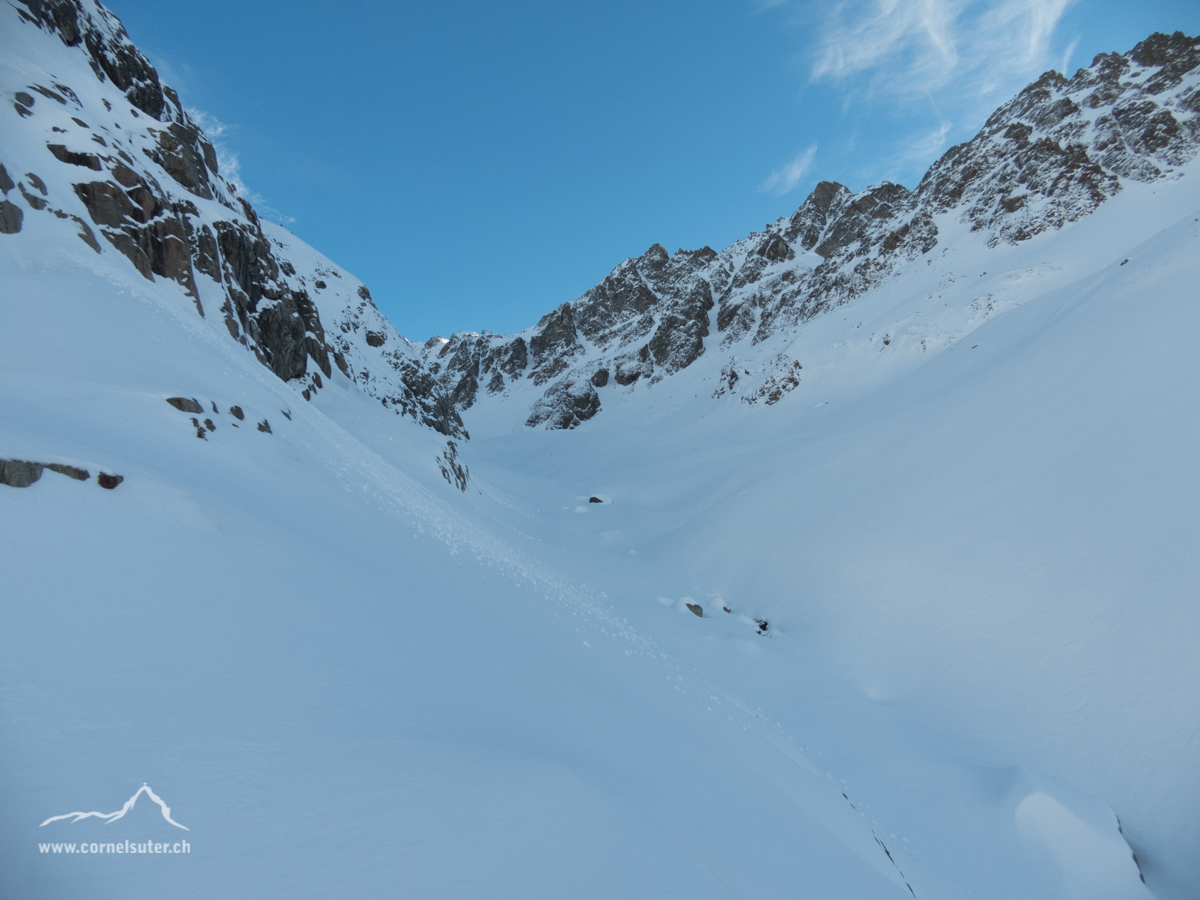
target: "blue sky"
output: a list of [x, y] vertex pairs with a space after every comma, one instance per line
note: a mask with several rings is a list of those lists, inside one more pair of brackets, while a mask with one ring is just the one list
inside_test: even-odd
[[795, 209], [818, 180], [837, 180], [856, 190], [889, 178], [913, 187], [929, 164], [953, 144], [970, 138], [994, 108], [1047, 68], [1074, 70], [1102, 51], [1125, 51], [1154, 30], [1200, 32], [1200, 5], [1193, 0], [1044, 0], [882, 0], [836, 4], [771, 0], [568, 3], [322, 3], [309, 0], [210, 0], [202, 6], [158, 0], [111, 0], [131, 36], [205, 122], [260, 211], [288, 228], [369, 284], [379, 308], [411, 339], [466, 330], [516, 331], [589, 288], [622, 260], [658, 241], [669, 249], [723, 246]]

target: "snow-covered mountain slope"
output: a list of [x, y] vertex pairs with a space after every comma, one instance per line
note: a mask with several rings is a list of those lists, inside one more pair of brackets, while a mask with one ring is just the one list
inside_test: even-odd
[[[659, 245], [622, 264], [582, 297], [547, 314], [534, 328], [513, 337], [456, 333], [444, 346], [427, 348], [424, 358], [459, 405], [511, 403], [531, 427], [572, 428], [619, 402], [636, 388], [659, 383], [705, 358], [724, 372], [717, 394], [737, 394], [750, 402], [774, 403], [806, 377], [802, 370], [825, 360], [772, 355], [760, 345], [803, 339], [816, 320], [901, 276], [911, 282], [914, 264], [931, 266], [946, 278], [963, 274], [942, 259], [949, 243], [977, 243], [990, 248], [1019, 244], [1090, 215], [1131, 184], [1171, 183], [1200, 150], [1200, 55], [1195, 38], [1155, 34], [1126, 54], [1103, 54], [1069, 80], [1050, 71], [995, 112], [975, 138], [946, 152], [913, 191], [887, 182], [855, 194], [840, 184], [821, 182], [797, 211], [717, 253], [708, 248], [671, 254]], [[923, 335], [925, 352], [941, 349], [950, 335], [970, 329], [960, 315], [941, 335]], [[979, 302], [994, 311], [1001, 296], [980, 294]], [[842, 340], [852, 344], [863, 335], [843, 328]], [[871, 341], [891, 342], [891, 332], [871, 333]], [[963, 224], [971, 228], [972, 242], [959, 236]], [[998, 287], [1008, 295], [1023, 290], [1011, 284]]]
[[[0, 371], [0, 541], [0, 890], [5, 896], [644, 897], [1190, 898], [1200, 880], [1197, 553], [1200, 371], [1189, 345], [1200, 324], [1200, 173], [1194, 160], [1194, 40], [1157, 37], [1065, 84], [1047, 77], [1021, 96], [1068, 111], [1033, 137], [1004, 136], [1029, 106], [1009, 104], [967, 149], [949, 153], [916, 192], [819, 189], [798, 214], [733, 253], [647, 254], [524, 335], [409, 343], [376, 311], [361, 283], [284, 230], [257, 219], [207, 160], [201, 135], [102, 7], [29, 1], [0, 10], [0, 82], [9, 97], [0, 153], [9, 180], [0, 246], [5, 345]], [[1184, 155], [1125, 141], [1157, 174], [1100, 156], [1104, 111], [1125, 128], [1124, 100], [1083, 101], [1100, 89], [1122, 92]], [[116, 811], [146, 781], [186, 831], [189, 853], [65, 853], [127, 840], [175, 846], [184, 834], [144, 800], [119, 819], [51, 820], [72, 810]], [[1067, 165], [1045, 183], [1056, 154], [1036, 157], [1077, 114], [1092, 170]], [[719, 267], [732, 258], [760, 272], [697, 317]], [[820, 205], [858, 226], [808, 223]]]
[[[828, 353], [829, 363], [769, 410], [726, 399], [714, 408], [708, 393], [721, 372], [702, 362], [582, 428], [557, 435], [502, 428], [468, 414], [474, 477], [526, 498], [540, 496], [539, 513], [557, 516], [562, 533], [542, 537], [572, 555], [590, 546], [610, 594], [636, 595], [643, 580], [668, 597], [690, 596], [706, 608], [697, 646], [716, 630], [766, 620], [796, 666], [752, 690], [776, 693], [780, 706], [801, 705], [809, 676], [797, 659], [846, 679], [875, 703], [877, 713], [970, 747], [980, 778], [1010, 766], [1047, 775], [1103, 801], [1117, 812], [1156, 896], [1192, 896], [1196, 882], [1199, 695], [1197, 576], [1200, 370], [1188, 345], [1196, 325], [1200, 260], [1200, 189], [1191, 170], [1171, 187], [1131, 186], [1104, 212], [1060, 232], [1009, 248], [949, 247], [946, 257], [975, 272], [931, 296], [931, 284], [903, 279], [835, 314], [790, 353]], [[968, 338], [933, 356], [915, 339], [845, 345], [833, 337], [842, 327], [878, 330], [879, 321], [906, 321], [921, 336], [949, 332], [946, 304], [966, 310], [987, 282], [1024, 286], [1024, 296], [978, 308]], [[977, 796], [971, 780], [918, 785], [878, 757], [859, 771], [874, 784], [874, 807], [911, 811]], [[934, 883], [966, 855], [965, 876], [981, 859], [941, 833], [921, 843]], [[966, 889], [942, 880], [940, 897]], [[613, 503], [588, 504], [590, 493]]]

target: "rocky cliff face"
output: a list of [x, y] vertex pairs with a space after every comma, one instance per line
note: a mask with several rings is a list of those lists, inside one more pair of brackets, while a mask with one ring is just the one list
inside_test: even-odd
[[926, 174], [916, 193], [932, 214], [957, 211], [962, 221], [987, 234], [991, 247], [1002, 241], [1015, 243], [1086, 216], [1121, 189], [1121, 179], [1146, 182], [1160, 178], [1195, 157], [1200, 137], [1200, 89], [1194, 76], [1200, 60], [1199, 41], [1177, 32], [1173, 35], [1154, 34], [1125, 55], [1103, 54], [1069, 80], [1051, 70], [995, 112], [974, 139], [947, 152]]
[[[252, 207], [220, 173], [215, 149], [182, 105], [175, 91], [161, 83], [153, 66], [130, 41], [120, 22], [102, 6], [70, 0], [24, 0], [15, 8], [22, 41], [56, 39], [87, 63], [73, 68], [74, 85], [49, 74], [29, 84], [4, 84], [11, 97], [4, 157], [0, 159], [0, 234], [20, 234], [28, 213], [58, 217], [95, 253], [118, 252], [147, 280], [166, 279], [177, 283], [201, 316], [219, 316], [230, 337], [243, 345], [282, 380], [292, 382], [306, 399], [323, 388], [335, 366], [351, 379], [360, 380], [345, 353], [354, 351], [353, 342], [327, 334], [317, 299], [335, 311], [337, 331], [349, 332], [370, 319], [379, 345], [395, 331], [380, 324], [366, 289], [322, 260], [284, 253], [287, 232], [261, 222]], [[439, 394], [439, 385], [413, 351], [406, 353], [383, 388], [363, 373], [364, 388], [389, 406], [453, 437], [463, 433], [455, 405]], [[396, 336], [391, 349], [407, 343]]]
[[[157, 276], [177, 281], [205, 315], [196, 282], [198, 272], [220, 285], [225, 298], [218, 308], [231, 335], [251, 349], [284, 380], [304, 378], [309, 372], [309, 360], [328, 377], [331, 363], [319, 319], [303, 291], [296, 291], [280, 280], [281, 266], [270, 250], [254, 211], [219, 174], [215, 150], [184, 110], [174, 90], [161, 84], [154, 68], [131, 43], [119, 21], [99, 5], [89, 10], [70, 0], [29, 0], [19, 12], [26, 24], [57, 35], [65, 46], [80, 48], [97, 80], [115, 89], [117, 103], [102, 97], [103, 109], [88, 108], [72, 86], [34, 84], [14, 94], [14, 110], [29, 130], [44, 130], [51, 117], [50, 131], [60, 134], [59, 142], [46, 142], [47, 159], [69, 168], [73, 191], [87, 212], [87, 221], [78, 221], [85, 240], [95, 232], [128, 260], [149, 281]], [[65, 204], [65, 197], [28, 203], [34, 210], [48, 210], [48, 202]], [[83, 114], [103, 125], [93, 128], [81, 118]], [[93, 238], [87, 242], [99, 253], [99, 245]]]
[[[146, 279], [169, 278], [195, 303], [199, 315], [220, 315], [229, 334], [308, 399], [336, 369], [386, 406], [453, 437], [466, 436], [459, 411], [514, 395], [540, 389], [519, 416], [531, 427], [573, 428], [602, 411], [599, 389], [634, 390], [658, 383], [714, 351], [727, 359], [716, 395], [738, 391], [737, 354], [862, 295], [938, 245], [939, 225], [965, 224], [989, 246], [1020, 242], [1085, 217], [1129, 182], [1168, 178], [1200, 150], [1200, 38], [1155, 34], [1126, 54], [1103, 54], [1069, 80], [1049, 71], [994, 113], [973, 140], [949, 149], [913, 190], [887, 182], [857, 193], [837, 183], [821, 182], [796, 212], [722, 250], [668, 251], [659, 244], [617, 266], [602, 282], [517, 335], [461, 333], [419, 344], [408, 341], [377, 311], [366, 288], [258, 216], [219, 171], [214, 148], [109, 12], [71, 0], [21, 0], [21, 22], [80, 51], [101, 91], [54, 82], [14, 85], [10, 128], [25, 129], [42, 149], [36, 168], [57, 167], [70, 174], [71, 196], [56, 196], [33, 170], [20, 179], [0, 165], [0, 234], [18, 234], [28, 213], [59, 216], [93, 251], [116, 250]], [[779, 358], [767, 380], [742, 398], [774, 404], [799, 382], [800, 363]]]

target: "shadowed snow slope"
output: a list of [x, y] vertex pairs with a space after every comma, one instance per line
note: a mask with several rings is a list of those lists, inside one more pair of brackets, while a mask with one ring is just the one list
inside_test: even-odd
[[[98, 81], [81, 50], [5, 8], [0, 61], [10, 116], [46, 132], [0, 130], [0, 151], [22, 227], [0, 234], [0, 458], [88, 469], [84, 482], [49, 471], [28, 487], [0, 486], [0, 895], [18, 897], [491, 897], [1190, 898], [1200, 880], [1200, 729], [1199, 584], [1200, 332], [1200, 168], [1185, 161], [1149, 180], [1127, 179], [1092, 212], [1016, 240], [992, 241], [957, 210], [928, 213], [937, 245], [890, 260], [888, 276], [814, 317], [635, 385], [592, 384], [606, 411], [564, 431], [525, 427], [530, 403], [478, 402], [463, 411], [355, 364], [402, 341], [350, 276], [293, 236], [213, 198], [176, 214], [196, 225], [236, 219], [278, 264], [258, 307], [237, 308], [234, 271], [148, 278], [110, 236], [99, 252], [78, 236], [87, 211], [47, 143], [65, 105], [27, 87], [71, 87], [86, 118], [101, 109], [131, 123], [129, 87]], [[67, 810], [115, 810], [146, 781], [186, 826], [189, 851], [116, 855], [105, 843], [177, 844], [183, 834], [147, 802], [117, 820], [44, 821]], [[98, 472], [124, 476], [113, 490], [98, 487]], [[396, 364], [423, 358], [405, 342]]]

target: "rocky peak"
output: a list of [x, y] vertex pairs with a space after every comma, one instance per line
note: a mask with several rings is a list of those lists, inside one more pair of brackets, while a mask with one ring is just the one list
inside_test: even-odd
[[1198, 61], [1197, 40], [1178, 33], [1171, 35], [1154, 34], [1128, 54], [1102, 54], [1068, 80], [1057, 72], [1048, 72], [998, 109], [970, 142], [950, 149], [927, 173], [917, 190], [921, 203], [937, 214], [960, 209], [959, 217], [977, 230], [989, 233], [988, 244], [1020, 241], [1086, 216], [1121, 189], [1121, 179], [1152, 181], [1194, 157], [1200, 140], [1200, 100], [1195, 82], [1181, 89], [1186, 75], [1194, 77]]
[[1170, 35], [1155, 33], [1135, 46], [1128, 56], [1135, 65], [1160, 69], [1145, 84], [1145, 92], [1156, 95], [1178, 86], [1186, 75], [1200, 65], [1200, 37], [1192, 38], [1179, 31]]
[[837, 183], [823, 181], [818, 184], [801, 206], [787, 221], [781, 235], [789, 245], [798, 245], [805, 250], [811, 250], [816, 246], [827, 225], [831, 210], [844, 206], [851, 194], [847, 188]]
[[546, 315], [539, 321], [529, 342], [529, 348], [532, 358], [531, 377], [534, 383], [540, 385], [555, 377], [567, 368], [571, 359], [584, 351], [580, 344], [571, 305], [566, 303]]
[[[591, 343], [603, 348], [633, 340], [649, 332], [653, 325], [652, 310], [658, 300], [642, 273], [642, 264], [648, 273], [661, 268], [667, 252], [656, 245], [636, 260], [628, 259], [615, 268], [603, 281], [574, 302], [584, 335]], [[662, 259], [655, 253], [656, 249], [662, 252]]]

